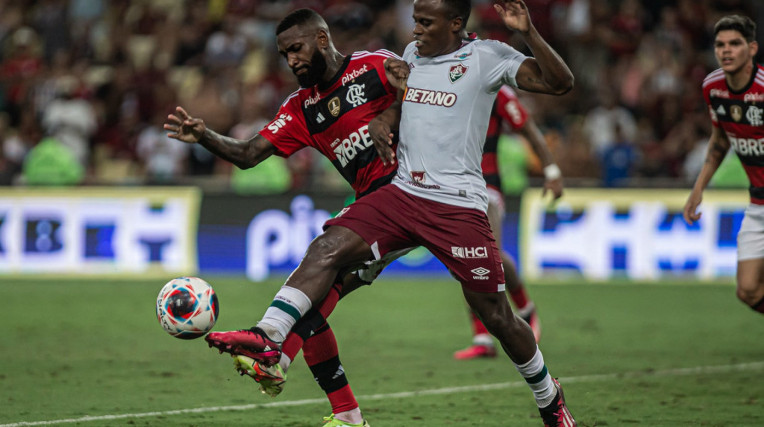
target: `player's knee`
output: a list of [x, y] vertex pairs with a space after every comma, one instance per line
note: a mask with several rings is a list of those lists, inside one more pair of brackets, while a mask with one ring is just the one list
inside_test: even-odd
[[756, 288], [752, 287], [743, 286], [739, 284], [736, 290], [736, 294], [738, 299], [747, 305], [752, 306], [760, 301], [762, 297], [763, 292]]

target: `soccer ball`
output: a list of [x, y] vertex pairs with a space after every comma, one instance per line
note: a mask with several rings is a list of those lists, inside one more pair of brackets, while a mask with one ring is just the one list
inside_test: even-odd
[[210, 331], [216, 322], [219, 310], [218, 298], [212, 287], [205, 280], [195, 277], [181, 277], [170, 280], [159, 292], [156, 303], [156, 314], [160, 324], [166, 332], [175, 337], [183, 339], [192, 339], [200, 337]]

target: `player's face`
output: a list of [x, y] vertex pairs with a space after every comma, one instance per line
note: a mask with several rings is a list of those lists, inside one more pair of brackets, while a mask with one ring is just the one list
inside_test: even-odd
[[751, 63], [757, 51], [757, 42], [748, 43], [739, 31], [731, 30], [722, 30], [717, 33], [714, 46], [715, 55], [720, 67], [728, 74], [735, 74]]
[[311, 31], [298, 26], [294, 26], [279, 34], [277, 38], [277, 45], [280, 53], [286, 60], [288, 65], [296, 76], [301, 87], [310, 87], [315, 85], [322, 81], [323, 76], [327, 69], [327, 63], [321, 51], [317, 46], [317, 37], [315, 31]]
[[440, 0], [415, 0], [413, 17], [415, 25], [413, 32], [419, 56], [428, 57], [440, 56], [455, 50], [461, 43], [459, 32], [461, 20], [450, 17], [447, 10]]

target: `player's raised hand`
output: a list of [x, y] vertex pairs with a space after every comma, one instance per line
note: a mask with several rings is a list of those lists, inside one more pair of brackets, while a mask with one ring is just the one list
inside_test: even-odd
[[410, 70], [408, 64], [402, 60], [394, 58], [388, 58], [384, 60], [384, 65], [386, 72], [387, 79], [389, 80], [392, 85], [401, 90], [405, 90], [407, 80]]
[[206, 127], [202, 119], [194, 118], [189, 115], [182, 107], [177, 106], [174, 114], [169, 114], [163, 128], [168, 131], [168, 137], [187, 143], [197, 143], [205, 133]]
[[384, 165], [393, 164], [395, 163], [395, 152], [392, 148], [394, 135], [389, 124], [377, 116], [369, 122], [368, 130], [378, 154]]
[[512, 0], [494, 3], [494, 8], [502, 19], [505, 24], [509, 29], [525, 33], [529, 31], [531, 27], [531, 19], [526, 4], [520, 0]]

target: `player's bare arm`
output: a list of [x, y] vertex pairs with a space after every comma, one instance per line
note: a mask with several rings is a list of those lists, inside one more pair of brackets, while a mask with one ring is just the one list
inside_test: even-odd
[[545, 179], [542, 196], [545, 196], [547, 192], [551, 192], [553, 196], [553, 200], [559, 199], [563, 194], [564, 187], [561, 172], [555, 162], [552, 154], [547, 145], [543, 135], [535, 122], [530, 117], [519, 131], [529, 143], [533, 151], [539, 158], [544, 169]]
[[395, 157], [395, 152], [392, 147], [393, 143], [394, 131], [397, 131], [401, 116], [401, 100], [396, 100], [383, 112], [369, 122], [368, 130], [378, 154], [384, 165], [393, 164], [396, 162]]
[[730, 147], [730, 143], [725, 131], [717, 127], [713, 126], [704, 164], [697, 178], [692, 190], [684, 207], [683, 214], [685, 221], [692, 224], [701, 218], [701, 213], [696, 211], [702, 200], [702, 194], [708, 184], [721, 163], [725, 157]]
[[248, 140], [241, 140], [221, 135], [207, 128], [202, 119], [190, 116], [182, 107], [178, 106], [174, 114], [169, 114], [163, 128], [168, 131], [168, 137], [187, 143], [198, 143], [217, 156], [234, 164], [241, 169], [247, 169], [255, 166], [275, 153], [276, 149], [270, 142], [258, 134]]
[[503, 1], [503, 5], [494, 3], [495, 9], [507, 27], [511, 30], [519, 32], [523, 37], [534, 56], [525, 60], [519, 69], [516, 78], [519, 88], [529, 91], [558, 95], [565, 94], [573, 88], [574, 76], [563, 60], [540, 35], [533, 25], [527, 7], [522, 0]]

